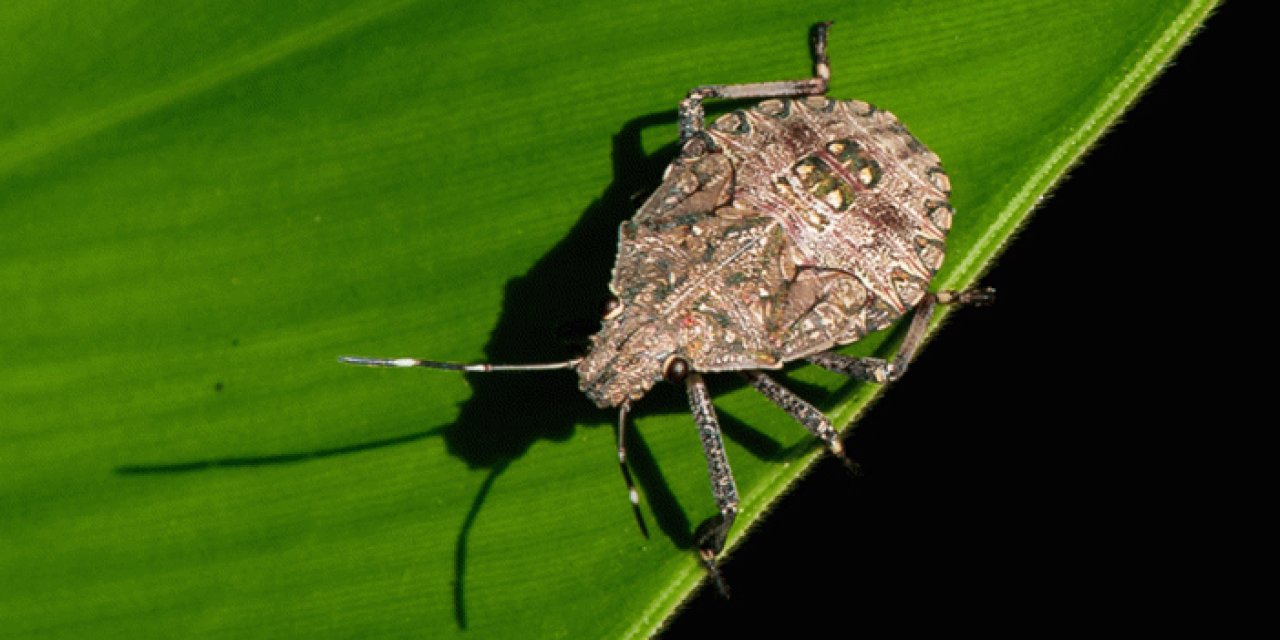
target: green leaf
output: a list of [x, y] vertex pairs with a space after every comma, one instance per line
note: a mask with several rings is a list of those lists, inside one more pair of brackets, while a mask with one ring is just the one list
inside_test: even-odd
[[[461, 12], [439, 2], [171, 4], [4, 3], [0, 14], [0, 299], [4, 357], [0, 361], [0, 634], [49, 637], [314, 636], [636, 637], [650, 635], [704, 577], [692, 551], [692, 527], [714, 511], [699, 445], [680, 393], [660, 387], [637, 406], [631, 452], [651, 538], [637, 533], [614, 460], [613, 414], [594, 409], [567, 372], [478, 376], [342, 367], [336, 356], [358, 354], [520, 362], [564, 358], [561, 326], [597, 316], [615, 249], [616, 228], [672, 156], [675, 102], [693, 85], [804, 77], [810, 72], [805, 32], [816, 19], [832, 19], [832, 97], [864, 99], [892, 111], [945, 160], [958, 211], [938, 289], [972, 285], [1042, 196], [1136, 97], [1215, 6], [1209, 1], [902, 3], [695, 3], [661, 0], [638, 4], [566, 3], [541, 7], [482, 1]], [[805, 431], [749, 390], [728, 379], [712, 381], [745, 507], [732, 542], [821, 454]], [[786, 376], [842, 424], [850, 424], [880, 389], [800, 366]], [[889, 351], [880, 336], [848, 352]]]

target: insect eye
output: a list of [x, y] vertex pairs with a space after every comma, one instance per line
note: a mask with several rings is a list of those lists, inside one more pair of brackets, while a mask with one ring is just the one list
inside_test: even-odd
[[623, 309], [623, 304], [617, 297], [610, 297], [602, 304], [602, 317], [607, 320], [614, 318], [621, 314]]
[[681, 357], [676, 355], [669, 356], [664, 364], [664, 378], [669, 382], [675, 384], [683, 382], [689, 372], [689, 365], [688, 361]]

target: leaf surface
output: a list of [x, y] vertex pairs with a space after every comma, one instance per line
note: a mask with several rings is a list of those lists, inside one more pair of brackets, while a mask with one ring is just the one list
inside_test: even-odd
[[[651, 634], [701, 580], [690, 529], [714, 511], [696, 435], [680, 393], [661, 387], [637, 407], [631, 451], [651, 538], [637, 533], [616, 468], [611, 414], [594, 409], [568, 373], [475, 376], [341, 367], [335, 356], [357, 354], [519, 362], [564, 358], [563, 327], [597, 315], [612, 264], [618, 227], [673, 154], [675, 104], [693, 85], [805, 77], [810, 69], [804, 33], [816, 19], [833, 19], [831, 96], [862, 99], [894, 112], [943, 159], [952, 179], [957, 216], [937, 289], [972, 285], [1044, 194], [1153, 78], [1214, 6], [1206, 1], [759, 4], [659, 1], [639, 4], [567, 3], [540, 8], [479, 1], [463, 12], [438, 2], [160, 4], [5, 3], [0, 16], [0, 300], [5, 358], [0, 359], [0, 637], [202, 637], [641, 637]], [[712, 382], [744, 504], [734, 543], [820, 452], [805, 431], [734, 379]], [[850, 424], [880, 389], [802, 366], [786, 378], [842, 424]], [[890, 352], [891, 333], [850, 347], [849, 353]]]

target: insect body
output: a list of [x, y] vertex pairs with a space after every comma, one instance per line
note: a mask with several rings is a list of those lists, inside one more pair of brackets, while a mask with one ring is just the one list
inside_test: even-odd
[[[894, 116], [862, 102], [826, 99], [829, 74], [825, 43], [830, 22], [814, 27], [815, 77], [806, 80], [698, 87], [691, 90], [679, 108], [681, 149], [657, 190], [620, 231], [618, 254], [603, 324], [585, 358], [538, 365], [455, 364], [413, 359], [342, 358], [344, 362], [375, 366], [424, 367], [469, 371], [574, 369], [581, 389], [600, 408], [619, 408], [619, 459], [635, 505], [637, 500], [625, 460], [625, 424], [631, 406], [662, 378], [685, 386], [701, 440], [719, 513], [701, 524], [696, 534], [701, 560], [718, 583], [716, 561], [738, 509], [738, 495], [702, 372], [742, 371], [752, 386], [791, 415], [843, 459], [838, 433], [822, 413], [763, 373], [800, 358], [862, 380], [885, 382], [900, 377], [917, 349], [936, 304], [989, 302], [992, 290], [928, 293], [929, 281], [943, 262], [945, 241], [953, 213], [948, 201], [950, 185], [937, 157], [912, 136]], [[831, 350], [889, 325], [912, 309], [916, 312], [895, 360], [847, 357]], [[706, 98], [765, 99], [751, 107], [728, 113], [706, 127], [702, 103]]]
[[772, 100], [721, 117], [709, 128], [690, 137], [660, 188], [623, 228], [611, 290], [618, 300], [579, 369], [582, 390], [601, 407], [615, 406], [644, 394], [661, 376], [667, 357], [683, 358], [694, 372], [777, 369], [784, 363], [856, 341], [868, 332], [884, 328], [924, 299], [929, 280], [942, 262], [945, 237], [951, 220], [946, 179], [935, 156], [926, 150], [891, 115], [863, 103], [816, 98]]

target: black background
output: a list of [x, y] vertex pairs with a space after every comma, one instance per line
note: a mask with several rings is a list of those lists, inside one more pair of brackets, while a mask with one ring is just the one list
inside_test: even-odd
[[1263, 237], [1249, 217], [1275, 213], [1269, 201], [1244, 202], [1251, 185], [1234, 171], [1250, 160], [1236, 155], [1254, 129], [1237, 110], [1245, 85], [1239, 75], [1274, 74], [1269, 61], [1234, 55], [1242, 44], [1236, 16], [1222, 7], [1135, 106], [1046, 200], [982, 282], [999, 290], [996, 306], [955, 313], [904, 378], [885, 393], [845, 442], [866, 475], [855, 479], [828, 457], [763, 520], [723, 567], [733, 595], [727, 601], [705, 585], [661, 637], [755, 637], [776, 628], [793, 637], [920, 631], [1016, 632], [1134, 630], [1173, 624], [1184, 627], [1214, 616], [1205, 598], [1215, 592], [1213, 555], [1225, 552], [1200, 534], [1215, 528], [1207, 468], [1219, 423], [1203, 411], [1238, 372], [1224, 358], [1249, 344], [1231, 329], [1245, 325], [1252, 300], [1232, 288], [1251, 275], [1221, 259], [1233, 252], [1264, 251]]

